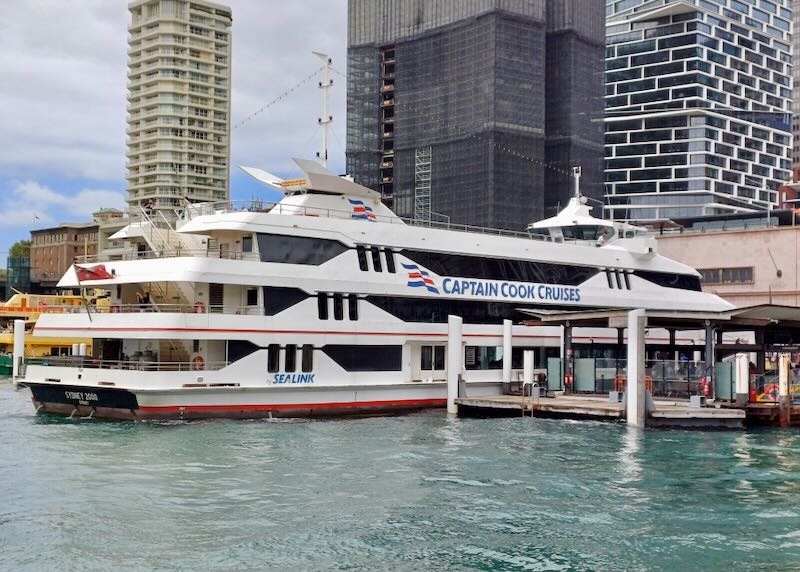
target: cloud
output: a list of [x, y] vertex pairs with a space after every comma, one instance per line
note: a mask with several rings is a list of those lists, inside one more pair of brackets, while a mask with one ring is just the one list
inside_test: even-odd
[[[3, 79], [0, 108], [6, 110], [0, 125], [0, 179], [85, 178], [125, 186], [127, 66], [127, 28], [129, 17], [126, 0], [83, 0], [74, 3], [61, 0], [27, 0], [23, 2], [0, 2], [0, 75]], [[338, 70], [346, 70], [346, 30], [347, 4], [345, 0], [309, 0], [293, 3], [257, 0], [230, 0], [233, 17], [232, 40], [232, 97], [231, 124], [234, 125], [295, 84], [321, 65], [311, 50], [330, 53]], [[289, 175], [297, 171], [288, 159], [292, 156], [313, 157], [321, 141], [316, 126], [320, 103], [316, 81], [311, 81], [232, 132], [232, 169], [241, 164], [260, 166], [278, 174]], [[345, 111], [345, 80], [336, 74], [332, 92], [333, 134], [330, 144], [331, 167], [341, 171], [344, 166]]]
[[21, 227], [27, 229], [33, 226], [39, 227], [66, 221], [64, 217], [70, 217], [70, 222], [85, 222], [91, 220], [91, 214], [100, 208], [125, 208], [125, 196], [122, 192], [100, 189], [82, 189], [74, 193], [58, 192], [49, 187], [32, 180], [27, 180], [14, 183], [0, 208], [0, 224], [4, 227]]

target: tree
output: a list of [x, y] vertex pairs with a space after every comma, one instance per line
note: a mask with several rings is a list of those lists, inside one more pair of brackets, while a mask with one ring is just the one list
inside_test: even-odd
[[22, 240], [16, 242], [10, 247], [9, 252], [9, 257], [30, 257], [31, 240]]

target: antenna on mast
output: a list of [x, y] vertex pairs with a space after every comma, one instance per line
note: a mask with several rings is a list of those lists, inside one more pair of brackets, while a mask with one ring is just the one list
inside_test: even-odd
[[328, 89], [333, 86], [333, 81], [330, 76], [332, 61], [328, 55], [320, 52], [311, 52], [323, 61], [323, 79], [317, 84], [322, 91], [322, 111], [321, 115], [318, 119], [318, 123], [322, 131], [322, 144], [321, 149], [317, 154], [319, 161], [327, 168], [329, 127], [334, 118], [329, 113], [329, 96]]
[[581, 197], [580, 185], [581, 171], [581, 166], [577, 166], [572, 169], [573, 173], [574, 183], [574, 194], [575, 198], [580, 199]]

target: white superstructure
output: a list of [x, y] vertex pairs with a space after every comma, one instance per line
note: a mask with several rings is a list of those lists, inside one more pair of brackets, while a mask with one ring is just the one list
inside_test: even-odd
[[42, 315], [36, 326], [37, 335], [65, 335], [94, 338], [94, 356], [35, 360], [26, 365], [23, 383], [32, 388], [35, 405], [43, 411], [124, 418], [300, 415], [439, 406], [445, 403], [447, 319], [450, 313], [464, 318], [464, 366], [467, 386], [483, 393], [500, 392], [497, 346], [502, 346], [502, 321], [513, 319], [514, 369], [522, 370], [522, 348], [552, 349], [558, 356], [560, 329], [523, 326], [521, 308], [636, 308], [717, 311], [732, 308], [719, 297], [701, 292], [698, 272], [655, 253], [655, 241], [634, 226], [594, 219], [578, 193], [558, 217], [531, 226], [527, 234], [401, 220], [380, 202], [378, 193], [330, 173], [315, 162], [296, 160], [304, 175], [288, 182], [254, 168], [246, 171], [286, 195], [275, 205], [194, 204], [183, 210], [175, 228], [155, 223], [144, 213], [114, 237], [132, 245], [122, 260], [81, 261], [66, 273], [58, 286], [104, 288], [111, 294], [110, 312], [91, 309]]

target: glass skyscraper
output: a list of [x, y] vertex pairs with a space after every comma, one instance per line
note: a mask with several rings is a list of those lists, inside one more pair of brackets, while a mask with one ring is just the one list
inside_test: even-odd
[[401, 216], [434, 221], [441, 214], [450, 222], [522, 230], [530, 222], [555, 214], [558, 205], [564, 206], [572, 193], [571, 167], [581, 165], [583, 172], [582, 186], [586, 195], [599, 199], [603, 197], [603, 53], [605, 42], [605, 18], [602, 1], [590, 0], [349, 0], [348, 46], [347, 172], [358, 182], [381, 192], [382, 200]]
[[607, 7], [606, 92], [606, 202], [613, 218], [637, 220], [763, 210], [778, 202], [778, 187], [790, 178], [791, 158], [791, 0], [608, 0]]

